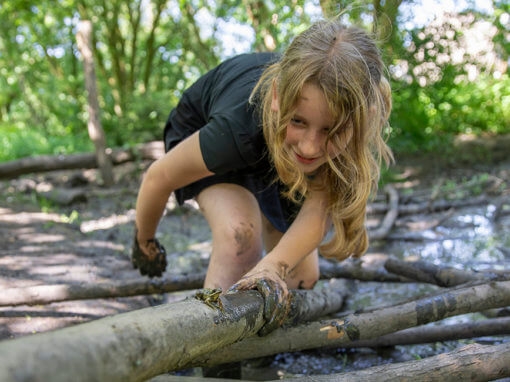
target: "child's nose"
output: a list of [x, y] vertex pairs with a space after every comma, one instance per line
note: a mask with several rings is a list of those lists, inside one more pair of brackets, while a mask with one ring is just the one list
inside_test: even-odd
[[322, 148], [323, 143], [321, 137], [317, 134], [313, 132], [309, 132], [311, 133], [305, 135], [301, 141], [301, 145], [300, 150], [301, 150], [301, 154], [308, 158], [314, 158], [320, 155]]

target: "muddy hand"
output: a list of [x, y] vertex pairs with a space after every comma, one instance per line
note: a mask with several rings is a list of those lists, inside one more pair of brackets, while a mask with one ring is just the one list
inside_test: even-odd
[[146, 275], [151, 278], [156, 276], [161, 277], [167, 266], [166, 251], [156, 238], [147, 240], [145, 246], [147, 253], [141, 249], [137, 239], [136, 232], [132, 249], [132, 255], [131, 260], [134, 268], [139, 270], [142, 275]]
[[256, 289], [264, 296], [264, 317], [265, 323], [258, 333], [261, 337], [267, 334], [281, 326], [289, 311], [290, 307], [289, 294], [283, 275], [280, 275], [281, 271], [273, 267], [261, 267], [257, 266], [229, 289], [229, 293], [241, 290]]

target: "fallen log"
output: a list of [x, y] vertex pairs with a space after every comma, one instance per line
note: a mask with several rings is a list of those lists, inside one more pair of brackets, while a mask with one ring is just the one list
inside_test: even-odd
[[[400, 204], [398, 208], [398, 214], [401, 215], [414, 214], [428, 212], [435, 212], [455, 208], [473, 206], [488, 203], [488, 199], [483, 195], [471, 199], [451, 200], [443, 200], [437, 201], [431, 204], [427, 202], [406, 205]], [[388, 212], [388, 205], [385, 203], [372, 203], [367, 206], [367, 214], [380, 214]]]
[[[510, 342], [498, 345], [489, 345], [471, 344], [447, 353], [441, 354], [423, 359], [371, 367], [367, 369], [351, 372], [327, 375], [317, 375], [284, 379], [288, 381], [298, 382], [309, 381], [317, 382], [340, 381], [347, 382], [351, 381], [378, 382], [412, 381], [419, 382], [439, 381], [443, 382], [476, 381], [483, 382], [502, 378], [510, 376]], [[166, 379], [158, 379], [158, 382], [164, 382]]]
[[66, 285], [62, 284], [52, 285], [44, 285], [21, 288], [12, 288], [4, 289], [0, 295], [0, 306], [36, 305], [47, 304], [54, 302], [77, 300], [107, 298], [124, 297], [151, 294], [164, 293], [201, 288], [205, 278], [205, 273], [197, 273], [199, 274], [180, 275], [148, 280], [139, 278], [131, 280], [122, 280], [110, 282], [86, 283], [74, 285]]
[[510, 305], [510, 281], [488, 283], [454, 290], [448, 290], [441, 294], [415, 300], [415, 301], [380, 309], [365, 313], [353, 313], [337, 319], [317, 321], [295, 327], [278, 329], [264, 337], [250, 337], [236, 343], [198, 357], [183, 367], [202, 366], [212, 366], [217, 364], [233, 362], [266, 356], [283, 352], [296, 351], [321, 347], [341, 347], [354, 341], [368, 339], [380, 336], [457, 315], [475, 312]]
[[398, 192], [389, 184], [385, 186], [385, 190], [388, 195], [389, 201], [389, 208], [380, 226], [376, 229], [369, 231], [368, 234], [370, 240], [379, 240], [384, 238], [387, 236], [394, 224], [398, 215], [398, 209], [399, 203]]
[[[179, 275], [150, 280], [146, 279], [121, 280], [112, 282], [88, 283], [73, 285], [43, 285], [20, 288], [12, 288], [4, 289], [0, 295], [0, 306], [40, 305], [63, 301], [91, 299], [125, 297], [160, 293], [164, 293], [201, 288], [205, 279], [205, 273]], [[400, 276], [391, 274], [384, 269], [383, 262], [386, 258], [375, 263], [374, 256], [366, 255], [360, 259], [350, 259], [341, 263], [320, 259], [321, 279], [341, 278], [356, 279], [367, 281], [405, 282], [410, 280]]]
[[388, 257], [384, 265], [387, 271], [396, 274], [418, 281], [434, 284], [443, 287], [450, 287], [460, 285], [471, 281], [480, 280], [490, 280], [503, 279], [508, 275], [481, 271], [477, 272], [462, 270], [447, 266], [437, 265], [423, 260], [411, 261], [406, 261], [398, 259], [394, 257]]
[[[258, 291], [244, 291], [238, 293], [221, 296], [219, 300], [221, 309], [209, 306], [206, 302], [191, 298], [177, 303], [160, 305], [114, 316], [50, 332], [0, 342], [0, 382], [17, 381], [140, 381], [180, 367], [198, 356], [257, 333], [263, 324], [263, 298]], [[344, 290], [325, 289], [293, 292], [301, 302], [292, 304], [290, 319], [294, 322], [304, 317], [310, 318], [338, 311], [342, 305]]]
[[344, 348], [377, 347], [384, 347], [400, 345], [421, 344], [472, 338], [488, 336], [510, 335], [510, 318], [496, 318], [478, 321], [448, 325], [444, 325], [424, 326], [407, 329], [372, 339], [361, 340], [343, 345]]
[[[37, 172], [44, 172], [57, 170], [97, 168], [98, 166], [96, 157], [94, 153], [80, 153], [82, 154], [60, 155], [44, 155], [24, 158], [2, 163], [0, 165], [0, 179], [13, 178], [25, 174]], [[106, 153], [114, 165], [120, 164], [137, 159], [143, 159], [154, 160], [164, 155], [164, 150], [163, 143], [158, 141], [137, 145], [133, 148], [127, 149], [107, 149]]]

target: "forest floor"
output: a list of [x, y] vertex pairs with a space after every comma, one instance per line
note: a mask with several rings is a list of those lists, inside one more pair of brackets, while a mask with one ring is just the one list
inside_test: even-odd
[[[110, 188], [100, 187], [97, 170], [54, 171], [50, 173], [34, 174], [0, 182], [0, 289], [50, 284], [85, 284], [120, 280], [143, 279], [130, 263], [136, 197], [141, 178], [150, 162], [133, 162], [115, 167], [116, 185]], [[470, 140], [460, 138], [451, 153], [414, 155], [400, 155], [389, 176], [402, 196], [425, 190], [428, 196], [440, 188], [461, 197], [471, 197], [475, 194], [484, 194], [493, 205], [502, 198], [510, 199], [510, 136]], [[187, 292], [171, 294], [62, 302], [35, 306], [0, 307], [0, 341], [51, 330], [182, 298]], [[206, 269], [210, 250], [210, 230], [193, 201], [179, 208], [171, 197], [158, 232], [158, 237], [167, 249], [169, 266], [165, 275], [193, 273]], [[79, 199], [69, 205], [61, 205], [41, 196], [49, 190], [58, 188], [79, 191]], [[510, 238], [504, 236], [500, 241], [503, 247], [510, 248]], [[505, 216], [503, 231], [510, 232], [510, 223]]]

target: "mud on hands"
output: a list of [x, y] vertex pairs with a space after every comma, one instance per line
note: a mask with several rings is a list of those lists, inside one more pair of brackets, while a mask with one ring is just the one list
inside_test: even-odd
[[135, 230], [134, 241], [133, 243], [131, 261], [134, 268], [139, 270], [142, 275], [146, 275], [151, 278], [156, 276], [161, 277], [167, 266], [166, 253], [165, 249], [156, 238], [147, 240], [145, 246], [148, 250], [150, 252], [146, 254], [140, 247], [137, 237], [137, 230]]
[[264, 262], [262, 261], [229, 289], [227, 293], [233, 293], [242, 290], [256, 289], [263, 295], [264, 301], [264, 317], [265, 323], [258, 333], [261, 337], [267, 334], [280, 327], [290, 311], [290, 295], [285, 280], [289, 268], [288, 264], [281, 262], [274, 264], [268, 261]]

